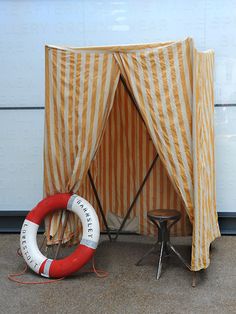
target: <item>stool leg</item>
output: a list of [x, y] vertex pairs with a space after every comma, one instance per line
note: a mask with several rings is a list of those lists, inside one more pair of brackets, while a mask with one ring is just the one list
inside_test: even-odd
[[160, 278], [162, 266], [163, 251], [164, 249], [164, 241], [162, 241], [161, 244], [159, 259], [158, 264], [156, 278], [158, 280]]
[[154, 245], [151, 249], [146, 252], [143, 256], [136, 264], [136, 266], [139, 266], [143, 259], [144, 259], [150, 254], [155, 251], [155, 247]]
[[191, 269], [191, 267], [190, 266], [181, 255], [174, 247], [169, 241], [168, 243], [167, 243], [169, 247], [181, 261], [190, 271]]
[[169, 230], [167, 226], [167, 221], [164, 221], [160, 223], [161, 225], [162, 234], [162, 238], [164, 242], [164, 249], [163, 247], [164, 252], [163, 253], [164, 257], [166, 257], [170, 255], [170, 252], [168, 247], [169, 237]]
[[196, 273], [198, 272], [194, 271], [192, 273], [192, 287], [195, 288], [196, 286]]

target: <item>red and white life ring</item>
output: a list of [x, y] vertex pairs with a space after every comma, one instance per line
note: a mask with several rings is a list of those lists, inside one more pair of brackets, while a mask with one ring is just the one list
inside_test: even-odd
[[[67, 276], [83, 267], [92, 257], [97, 247], [100, 234], [99, 222], [95, 211], [91, 204], [81, 197], [75, 194], [74, 195], [68, 194], [57, 194], [43, 200], [34, 208], [28, 214], [22, 226], [20, 238], [20, 245], [22, 254], [28, 266], [35, 272], [45, 277], [58, 278]], [[82, 223], [83, 229], [83, 234], [82, 239], [79, 245], [73, 253], [65, 258], [64, 259], [54, 260], [46, 258], [40, 251], [38, 247], [36, 238], [38, 229], [41, 222], [45, 217], [48, 214], [60, 209], [66, 209], [78, 215]]]

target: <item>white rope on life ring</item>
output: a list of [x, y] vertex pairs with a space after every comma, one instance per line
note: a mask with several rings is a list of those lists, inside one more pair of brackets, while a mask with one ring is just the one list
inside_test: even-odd
[[[97, 247], [100, 235], [99, 221], [96, 213], [94, 209], [88, 201], [77, 195], [65, 194], [58, 194], [48, 197], [43, 200], [34, 208], [28, 214], [22, 226], [20, 238], [20, 246], [23, 257], [29, 267], [35, 272], [45, 277], [58, 278], [67, 276], [83, 267], [92, 257]], [[48, 214], [60, 209], [66, 209], [78, 215], [82, 223], [83, 233], [80, 244], [72, 254], [63, 259], [55, 260], [49, 259], [42, 254], [39, 249], [37, 243], [37, 232], [40, 224], [47, 214]]]

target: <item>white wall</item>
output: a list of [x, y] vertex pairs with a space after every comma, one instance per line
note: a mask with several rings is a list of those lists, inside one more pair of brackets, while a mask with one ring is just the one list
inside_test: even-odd
[[[216, 51], [215, 103], [221, 104], [236, 103], [236, 0], [230, 0], [191, 0], [128, 1], [122, 0], [107, 1], [45, 0], [0, 0], [0, 107], [9, 106], [13, 107], [26, 106], [44, 106], [44, 44], [79, 46], [138, 43], [182, 39], [188, 36], [194, 37], [197, 48], [202, 50], [212, 48]], [[24, 209], [31, 208], [42, 196], [43, 112], [39, 110], [32, 111], [13, 110], [0, 112], [0, 209]], [[221, 108], [216, 108], [216, 146], [217, 168], [217, 191], [218, 211], [236, 211], [234, 192], [236, 184], [236, 165], [234, 165], [234, 154], [236, 150], [236, 142], [228, 136], [236, 133], [236, 127], [234, 121], [236, 117], [236, 106], [225, 111]], [[227, 114], [229, 119], [224, 119]]]
[[216, 148], [215, 152], [216, 158], [216, 175], [217, 203], [217, 207], [218, 211], [227, 211], [236, 212], [236, 191], [235, 193], [236, 185], [236, 107], [224, 107], [222, 108], [216, 108], [215, 114], [216, 136]]
[[44, 111], [33, 111], [29, 110], [25, 111], [14, 110], [8, 111], [0, 111], [0, 177], [0, 210], [24, 210], [33, 208], [42, 197], [43, 175], [43, 123]]

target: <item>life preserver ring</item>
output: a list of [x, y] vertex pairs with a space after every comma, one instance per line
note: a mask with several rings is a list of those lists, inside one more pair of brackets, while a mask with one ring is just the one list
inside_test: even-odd
[[[43, 200], [34, 208], [28, 214], [22, 226], [20, 238], [20, 245], [22, 254], [28, 266], [35, 272], [45, 277], [58, 278], [67, 276], [83, 267], [92, 257], [97, 247], [100, 235], [99, 221], [95, 211], [91, 204], [81, 197], [75, 194], [74, 195], [68, 194], [58, 194], [48, 197]], [[83, 228], [83, 235], [79, 245], [73, 253], [65, 258], [64, 259], [54, 260], [46, 258], [40, 251], [38, 247], [36, 238], [38, 229], [41, 222], [45, 217], [48, 214], [60, 209], [66, 209], [75, 213], [81, 220]]]

